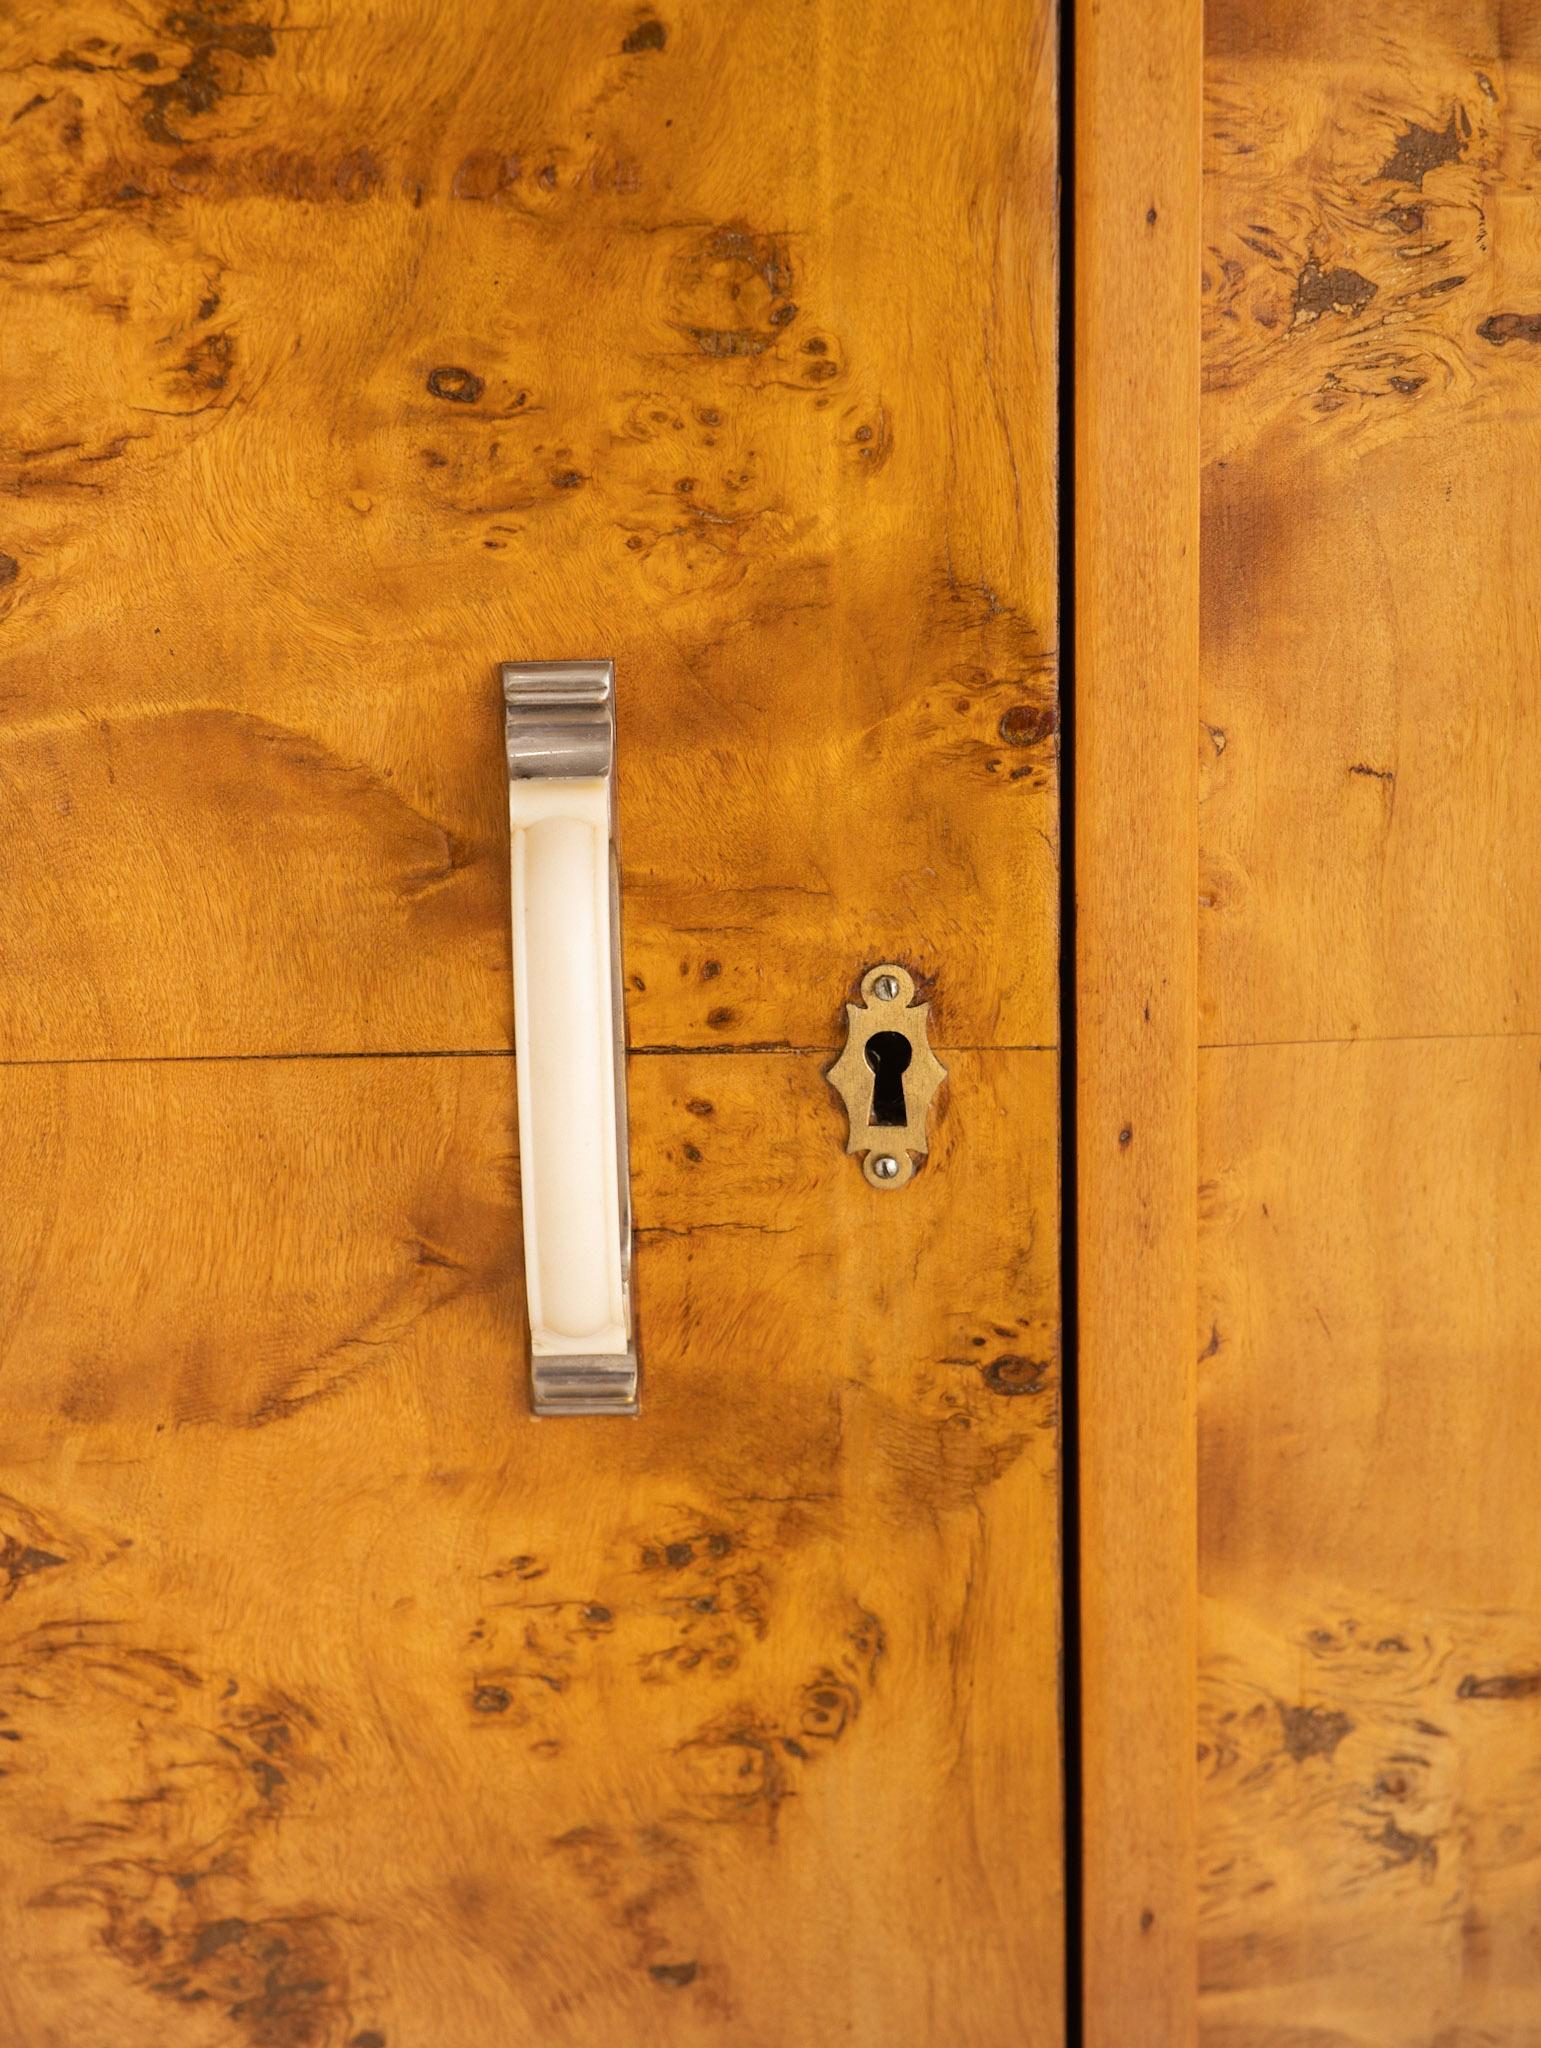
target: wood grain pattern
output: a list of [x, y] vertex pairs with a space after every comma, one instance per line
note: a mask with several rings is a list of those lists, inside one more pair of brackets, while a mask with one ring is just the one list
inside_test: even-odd
[[[957, 1055], [928, 1166], [900, 1202], [871, 1191], [841, 1150], [817, 1056], [636, 1058], [638, 1290], [647, 1347], [643, 1419], [601, 1428], [531, 1422], [522, 1393], [511, 1067], [502, 1058], [136, 1063], [3, 1071], [6, 1455], [0, 1481], [1, 2038], [26, 2048], [101, 2041], [252, 2048], [656, 2042], [1058, 2043], [1062, 2011], [1057, 1703], [1057, 1331], [1052, 1054]], [[1025, 1196], [1021, 1131], [1047, 1134]]]
[[962, 0], [948, 7], [746, 4], [443, 0], [229, 0], [161, 16], [112, 0], [10, 7], [0, 57], [0, 399], [11, 427], [0, 476], [0, 768], [8, 814], [0, 1050], [16, 1057], [508, 1047], [507, 851], [496, 661], [605, 654], [617, 661], [632, 1043], [832, 1045], [854, 974], [889, 956], [936, 980], [939, 1044], [1048, 1046], [1055, 1038], [1054, 58], [1051, 11], [1036, 0]]
[[1538, 1111], [1535, 676], [1536, 307], [1541, 301], [1535, 149], [1541, 132], [1541, 25], [1524, 10], [1454, 0], [1393, 20], [1363, 5], [1229, 4], [1208, 11], [1201, 1029], [1202, 1242], [1200, 1472], [1203, 1683], [1201, 2041], [1216, 2048], [1535, 2048], [1541, 2004], [1536, 1829], [1541, 1600], [1535, 1539]]
[[[838, 1], [212, 0], [164, 13], [110, 0], [17, 0], [0, 42], [0, 780], [9, 868], [0, 901], [0, 1826], [0, 2039], [6, 2048], [784, 2048], [826, 2038], [862, 2048], [1061, 2048], [1064, 2025], [1059, 1689], [1054, 24], [1042, 0], [850, 7]], [[536, 1425], [524, 1405], [500, 660], [607, 655], [617, 664], [642, 1420]], [[863, 968], [890, 957], [914, 972], [950, 1070], [925, 1169], [898, 1199], [865, 1187], [822, 1072]]]
[[1195, 1494], [1193, 1314], [1196, 1280], [1196, 968], [1198, 593], [1198, 273], [1202, 10], [1196, 3], [1103, 7], [1091, 0], [1076, 9], [1075, 701], [1078, 1319], [1084, 2033], [1090, 2048], [1179, 2048], [1195, 2029]]
[[1429, 2042], [1524, 2048], [1535, 2042], [1540, 1978], [1535, 1935], [1541, 1856], [1541, 1554], [1534, 1539], [1541, 1456], [1533, 1415], [1541, 1278], [1535, 1252], [1541, 1217], [1541, 1040], [1247, 1049], [1207, 1055], [1202, 1068], [1205, 1171], [1202, 1547], [1205, 1599], [1203, 2040], [1223, 2048], [1424, 2048]]
[[1397, 30], [1369, 6], [1252, 5], [1216, 6], [1209, 16], [1205, 284], [1203, 1037], [1210, 1043], [1534, 1029], [1541, 1025], [1541, 839], [1533, 825], [1541, 752], [1535, 690], [1541, 543], [1531, 501], [1541, 445], [1541, 225], [1534, 145], [1541, 128], [1541, 19], [1479, 0], [1449, 0]]

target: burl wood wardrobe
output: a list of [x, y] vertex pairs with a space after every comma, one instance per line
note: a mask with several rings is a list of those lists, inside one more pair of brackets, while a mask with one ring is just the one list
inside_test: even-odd
[[1074, 0], [408, 0], [9, 0], [0, 38], [0, 2048], [1538, 2048], [1541, 1980], [1541, 10], [1509, 0]]

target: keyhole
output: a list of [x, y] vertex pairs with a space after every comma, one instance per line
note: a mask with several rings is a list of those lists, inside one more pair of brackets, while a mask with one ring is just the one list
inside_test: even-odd
[[874, 1075], [870, 1122], [873, 1126], [904, 1127], [908, 1123], [903, 1076], [912, 1059], [912, 1044], [903, 1034], [892, 1031], [881, 1031], [872, 1035], [865, 1045], [865, 1058]]

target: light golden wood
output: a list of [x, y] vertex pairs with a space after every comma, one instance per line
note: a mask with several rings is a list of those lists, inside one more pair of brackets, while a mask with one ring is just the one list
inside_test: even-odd
[[1541, 528], [1534, 515], [1541, 324], [1541, 217], [1534, 202], [1531, 140], [1541, 117], [1541, 17], [1472, 0], [1443, 0], [1392, 28], [1373, 5], [1224, 0], [1209, 10], [1205, 282], [1203, 1035], [1207, 1043], [1486, 1032], [1541, 1027], [1541, 837], [1534, 827], [1541, 733], [1534, 711]]
[[1200, 217], [1201, 9], [1195, 2], [1113, 6], [1076, 7], [1075, 302], [1075, 798], [1079, 1335], [1082, 1846], [1084, 1877], [1083, 2017], [1088, 2048], [1178, 2048], [1194, 2036], [1195, 1502], [1193, 1312], [1196, 1246], [1196, 703], [1198, 662], [1198, 244]]
[[1541, 1310], [1537, 1185], [1541, 1183], [1541, 1039], [1216, 1051], [1203, 1060], [1205, 1361], [1202, 1417], [1204, 2041], [1225, 2048], [1271, 2048], [1301, 2040], [1333, 2048], [1424, 2048], [1431, 2040], [1530, 2048], [1541, 2008], [1535, 1929], [1541, 1743], [1541, 1548], [1534, 1539], [1541, 1464], [1534, 1392]]
[[[0, 2038], [10, 2043], [340, 2048], [347, 2042], [787, 2044], [817, 2034], [869, 2044], [1045, 2044], [1062, 2038], [1057, 1662], [1057, 1333], [1052, 1054], [957, 1055], [930, 1163], [900, 1200], [872, 1192], [847, 1157], [816, 1055], [633, 1060], [644, 1414], [636, 1424], [532, 1423], [522, 1394], [511, 1065], [500, 1058], [126, 1064], [4, 1071], [5, 1450], [0, 1521], [0, 1814]], [[1043, 1131], [1043, 1156], [1023, 1163], [1022, 1130]]]
[[1051, 10], [1039, 0], [967, 0], [948, 6], [677, 2], [657, 13], [604, 0], [327, 0], [278, 12], [249, 0], [157, 18], [109, 0], [13, 8], [0, 52], [0, 401], [7, 419], [0, 758], [8, 820], [0, 1048], [16, 1056], [507, 1047], [511, 1036], [498, 660], [606, 654], [617, 662], [632, 1043], [829, 1045], [860, 968], [896, 956], [936, 983], [938, 1043], [1048, 1046], [1055, 1040], [1055, 139]]
[[1541, 582], [1533, 512], [1541, 261], [1532, 162], [1541, 101], [1541, 23], [1521, 9], [1442, 3], [1393, 20], [1367, 5], [1221, 3], [1208, 11], [1201, 1027], [1201, 1440], [1203, 2029], [1208, 2048], [1534, 2048], [1541, 2022], [1535, 1827], [1541, 1659], [1534, 1379], [1541, 1303], [1537, 1003], [1535, 617]]
[[[11, 7], [0, 50], [0, 791], [8, 862], [0, 925], [0, 1958], [2, 2048], [934, 2048], [1059, 2048], [1064, 2038], [1059, 1598], [1054, 33], [1042, 0], [949, 5], [597, 0], [221, 0], [164, 15], [104, 0]], [[536, 1425], [526, 1411], [514, 1130], [501, 659], [616, 660], [642, 1420]], [[889, 958], [913, 972], [948, 1073], [923, 1170], [895, 1197], [865, 1186], [824, 1068], [864, 968]]]

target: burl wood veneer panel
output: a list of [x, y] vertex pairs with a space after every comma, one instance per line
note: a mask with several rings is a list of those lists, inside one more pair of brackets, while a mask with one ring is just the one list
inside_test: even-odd
[[103, 0], [12, 7], [0, 46], [0, 756], [7, 838], [0, 1049], [20, 1057], [507, 1046], [511, 1031], [499, 659], [604, 654], [617, 660], [632, 1043], [829, 1045], [854, 974], [890, 955], [943, 982], [943, 1043], [1036, 1046], [1055, 1039], [1055, 135], [1053, 17], [1041, 0], [961, 0], [950, 6], [540, 0], [223, 0], [163, 14]]
[[1201, 1058], [1203, 1345], [1201, 1360], [1201, 1988], [1206, 2048], [1533, 2048], [1541, 2018], [1541, 1437], [1537, 1424], [1541, 1332], [1541, 1038], [1211, 1051]]
[[1367, 5], [1231, 4], [1209, 10], [1204, 453], [1201, 1017], [1201, 1077], [1205, 1289], [1200, 1322], [1202, 2004], [1204, 2048], [1536, 2048], [1541, 2026], [1541, 1555], [1535, 1386], [1541, 1325], [1541, 985], [1536, 480], [1541, 437], [1541, 16], [1515, 7], [1439, 4], [1393, 17]]
[[1207, 10], [1203, 631], [1201, 1033], [1215, 1043], [1541, 1028], [1541, 705], [1541, 517], [1541, 12], [1458, 0], [1390, 13], [1368, 1], [1224, 0]]
[[840, 1115], [812, 1055], [668, 1055], [632, 1060], [644, 1412], [637, 1423], [533, 1423], [524, 1396], [512, 1065], [501, 1057], [118, 1063], [1, 1070], [0, 1316], [5, 1423], [0, 1492], [0, 2039], [28, 2048], [508, 2048], [511, 2043], [779, 2048], [818, 2037], [888, 2048], [1056, 2048], [1062, 2024], [1058, 1633], [1055, 1065], [1052, 1054], [955, 1054], [930, 1165], [900, 1200], [873, 1193], [839, 1148]]

